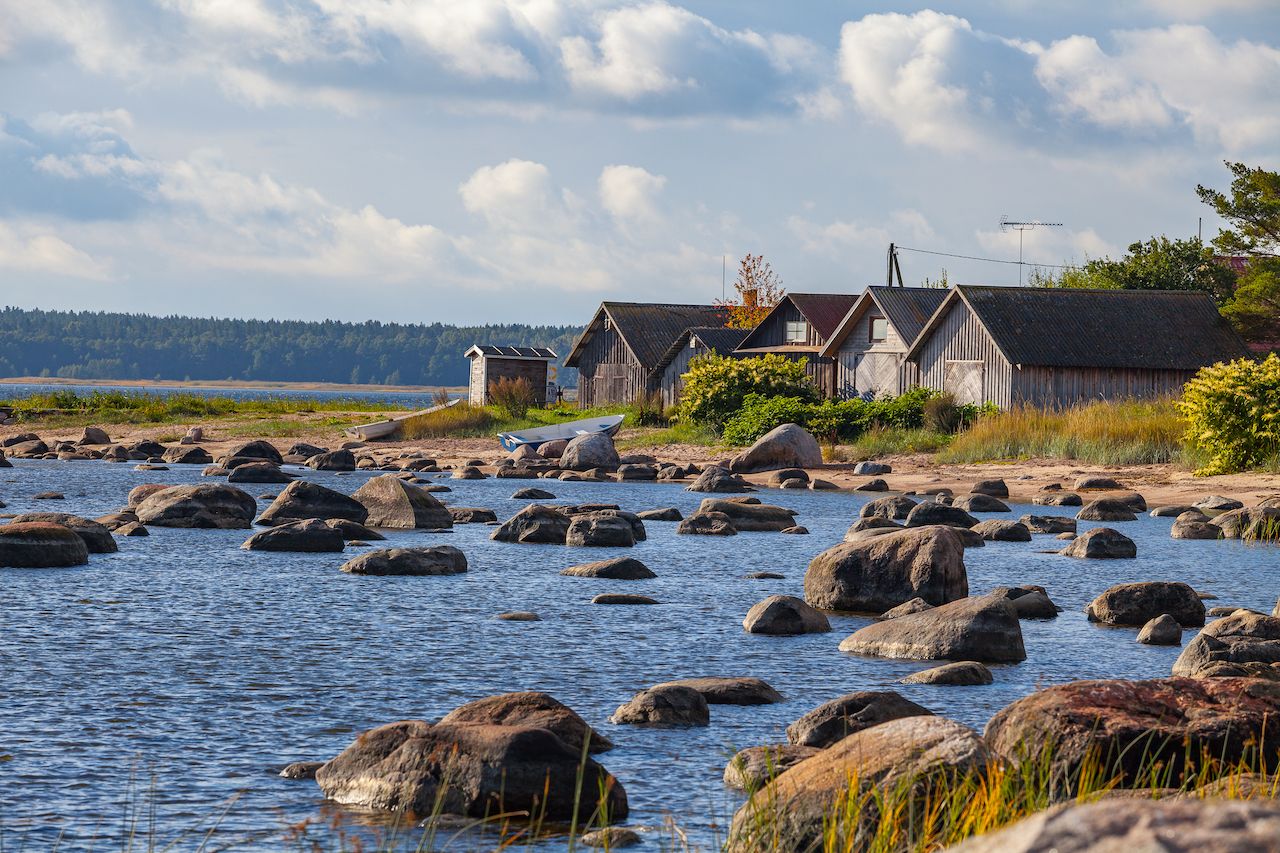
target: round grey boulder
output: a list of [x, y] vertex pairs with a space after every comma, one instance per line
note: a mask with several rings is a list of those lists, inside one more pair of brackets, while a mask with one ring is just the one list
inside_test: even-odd
[[826, 632], [832, 629], [826, 616], [799, 598], [785, 595], [773, 595], [752, 606], [743, 622], [744, 630], [749, 633], [784, 636]]
[[468, 567], [466, 557], [457, 547], [447, 545], [422, 548], [396, 548], [371, 551], [349, 560], [341, 566], [341, 570], [351, 574], [381, 576], [429, 576], [452, 575], [466, 572]]
[[610, 723], [619, 724], [665, 726], [708, 726], [710, 721], [708, 704], [702, 694], [690, 687], [672, 684], [658, 686], [640, 691], [627, 702], [619, 707], [610, 718]]
[[1111, 528], [1100, 527], [1091, 529], [1075, 538], [1065, 547], [1059, 553], [1065, 556], [1089, 559], [1131, 559], [1137, 557], [1136, 546], [1132, 539]]
[[1168, 614], [1163, 614], [1148, 621], [1141, 629], [1137, 638], [1139, 643], [1150, 645], [1181, 645], [1182, 627], [1174, 617]]

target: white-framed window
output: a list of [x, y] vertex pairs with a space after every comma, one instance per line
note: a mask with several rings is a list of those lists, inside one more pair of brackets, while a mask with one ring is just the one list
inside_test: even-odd
[[807, 324], [802, 320], [788, 320], [785, 324], [785, 335], [784, 339], [786, 343], [803, 343], [806, 339]]
[[872, 342], [881, 342], [886, 340], [887, 336], [887, 319], [874, 317], [870, 321], [869, 340]]

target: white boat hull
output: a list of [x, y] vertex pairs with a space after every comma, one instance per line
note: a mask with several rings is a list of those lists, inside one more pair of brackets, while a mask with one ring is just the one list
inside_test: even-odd
[[620, 429], [625, 416], [621, 415], [614, 415], [596, 418], [591, 418], [543, 427], [506, 433], [499, 433], [498, 438], [501, 446], [511, 452], [522, 446], [529, 446], [535, 449], [543, 443], [556, 440], [569, 440], [583, 434], [602, 433], [612, 436]]
[[428, 415], [460, 403], [461, 399], [453, 399], [447, 403], [419, 411], [367, 424], [347, 428], [344, 432], [348, 435], [363, 441], [375, 440], [391, 435], [400, 429], [405, 421], [411, 418]]

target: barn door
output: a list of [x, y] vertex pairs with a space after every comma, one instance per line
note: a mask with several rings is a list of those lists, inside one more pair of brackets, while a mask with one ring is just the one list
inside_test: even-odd
[[897, 381], [898, 358], [896, 354], [888, 353], [867, 353], [858, 368], [857, 385], [860, 392], [869, 392], [877, 396], [892, 396], [898, 393]]
[[945, 363], [944, 391], [953, 395], [959, 404], [980, 404], [984, 402], [983, 384], [983, 375], [984, 363], [980, 361], [949, 361]]

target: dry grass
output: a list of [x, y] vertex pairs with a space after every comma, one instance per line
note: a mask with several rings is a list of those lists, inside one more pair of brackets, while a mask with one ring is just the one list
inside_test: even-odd
[[1152, 464], [1188, 461], [1183, 442], [1185, 424], [1170, 400], [1091, 403], [1059, 411], [1022, 407], [981, 417], [972, 427], [957, 436], [939, 455], [940, 461], [969, 463], [1036, 458], [1072, 459], [1102, 465]]

